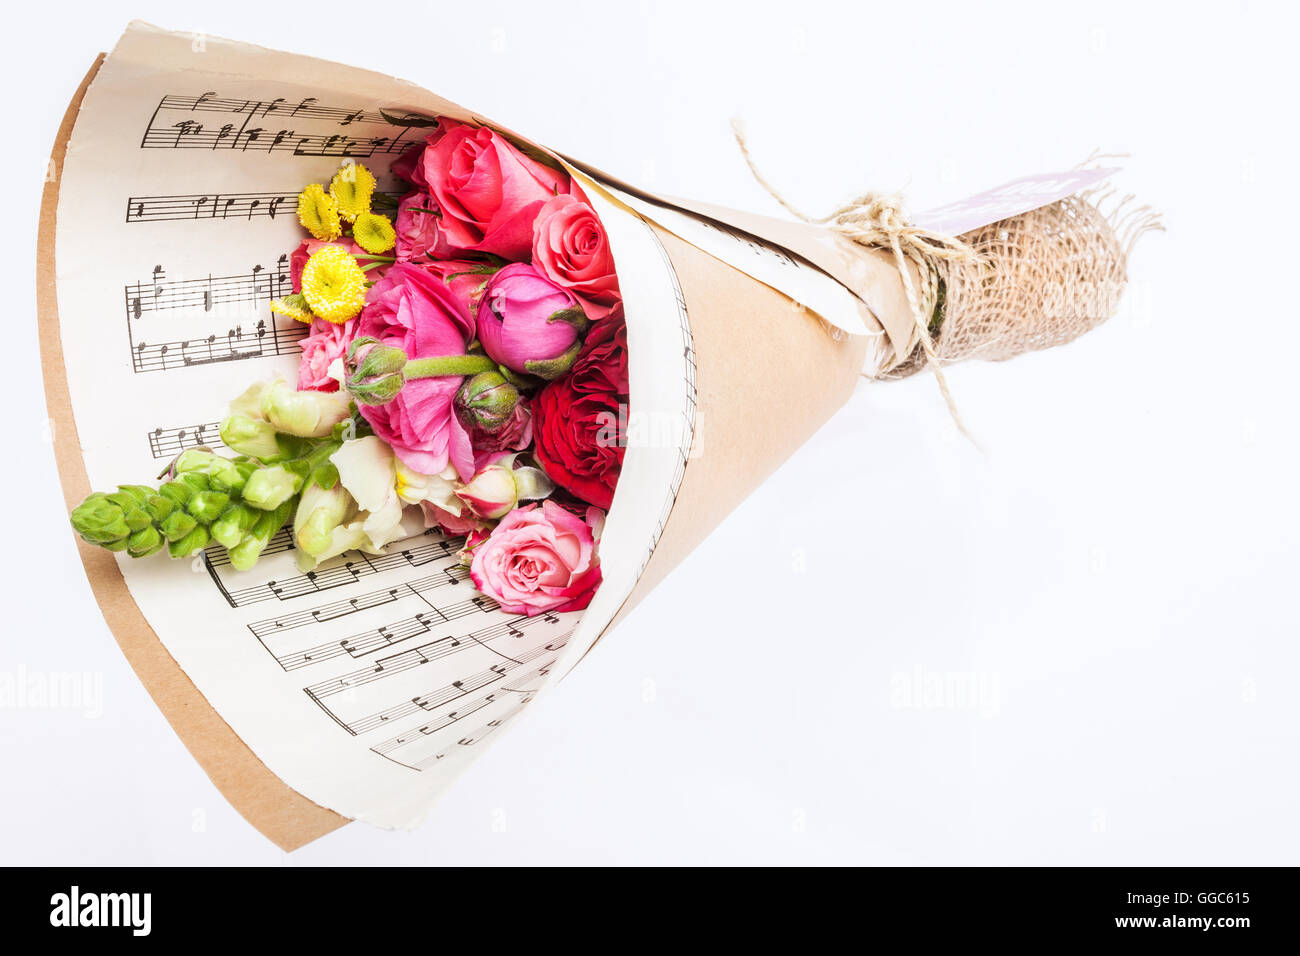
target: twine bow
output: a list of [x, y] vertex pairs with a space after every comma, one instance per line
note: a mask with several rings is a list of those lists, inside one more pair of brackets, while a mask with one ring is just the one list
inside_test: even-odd
[[[863, 194], [824, 217], [810, 217], [789, 203], [759, 172], [748, 149], [740, 120], [732, 119], [732, 127], [737, 143], [754, 178], [782, 207], [803, 221], [827, 226], [851, 241], [869, 248], [889, 248], [893, 253], [927, 364], [933, 369], [941, 393], [957, 429], [979, 449], [979, 445], [965, 426], [942, 370], [929, 327], [938, 299], [942, 275], [952, 265], [979, 260], [979, 254], [960, 239], [931, 231], [910, 223], [904, 215], [900, 195], [871, 192]], [[914, 264], [921, 282], [919, 290], [907, 265]]]

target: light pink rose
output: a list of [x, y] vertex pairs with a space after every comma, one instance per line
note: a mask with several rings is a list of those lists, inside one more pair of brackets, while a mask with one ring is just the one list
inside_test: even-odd
[[487, 523], [481, 520], [469, 508], [462, 508], [462, 515], [456, 515], [429, 501], [425, 501], [420, 503], [425, 517], [426, 527], [436, 527], [451, 536], [469, 535], [478, 532], [486, 536]]
[[542, 206], [535, 223], [532, 253], [535, 267], [553, 281], [571, 290], [581, 303], [588, 318], [594, 322], [606, 316], [618, 306], [621, 300], [612, 254], [603, 225], [590, 205], [571, 195], [556, 195]]
[[513, 261], [527, 260], [533, 241], [533, 224], [543, 203], [558, 193], [569, 192], [568, 177], [524, 155], [494, 130], [444, 120], [439, 130], [429, 137], [420, 168], [429, 191], [442, 213], [440, 227], [449, 244], [458, 249], [491, 253]]
[[400, 200], [394, 224], [396, 233], [396, 257], [398, 261], [421, 260], [422, 265], [430, 256], [445, 257], [451, 250], [442, 235], [437, 214], [415, 210], [436, 208], [427, 193], [415, 192], [407, 195]]
[[[472, 319], [444, 282], [423, 268], [399, 262], [369, 291], [366, 306], [357, 321], [357, 336], [372, 336], [384, 344], [402, 348], [409, 359], [463, 355], [473, 335]], [[359, 407], [374, 431], [408, 467], [421, 474], [437, 475], [452, 461], [463, 480], [475, 473], [470, 437], [454, 413], [453, 400], [464, 378], [448, 376], [408, 381], [395, 399], [384, 405]]]
[[554, 379], [570, 368], [581, 346], [578, 340], [579, 327], [586, 324], [575, 298], [569, 291], [542, 275], [527, 263], [516, 263], [504, 267], [490, 278], [477, 312], [477, 332], [484, 349], [493, 360], [517, 372], [536, 375], [546, 379]]
[[340, 383], [328, 374], [329, 366], [336, 360], [344, 357], [355, 335], [357, 319], [338, 324], [315, 318], [311, 325], [309, 334], [300, 344], [302, 355], [300, 361], [297, 388], [301, 390], [337, 391]]
[[472, 550], [471, 578], [480, 591], [498, 602], [506, 612], [531, 616], [550, 611], [580, 610], [587, 607], [602, 577], [592, 532], [588, 523], [548, 499], [540, 504], [516, 509], [502, 519], [487, 539]]

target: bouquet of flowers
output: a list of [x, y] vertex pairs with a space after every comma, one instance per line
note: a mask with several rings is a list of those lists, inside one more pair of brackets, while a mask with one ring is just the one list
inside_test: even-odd
[[[392, 827], [413, 825], [494, 734], [578, 661], [742, 500], [844, 404], [860, 382], [933, 370], [956, 415], [940, 367], [968, 359], [999, 360], [1070, 341], [1115, 313], [1133, 240], [1159, 223], [1147, 209], [1108, 200], [1103, 167], [1032, 176], [929, 213], [907, 215], [897, 197], [867, 193], [823, 219], [781, 220], [646, 193], [402, 80], [337, 64], [135, 24], [87, 78], [60, 130], [42, 209], [38, 290], [42, 355], [56, 456], [89, 581], [123, 650], [181, 737], [230, 801], [277, 844], [292, 849], [354, 818]], [[199, 574], [145, 559], [166, 552]], [[125, 477], [158, 473], [157, 482], [108, 486]], [[125, 326], [103, 318], [125, 305]]]
[[226, 548], [234, 568], [249, 570], [280, 527], [290, 523], [299, 566], [305, 572], [348, 550], [378, 553], [418, 525], [465, 538], [460, 555], [478, 589], [510, 613], [583, 610], [602, 579], [597, 545], [625, 452], [620, 430], [629, 394], [626, 330], [611, 252], [603, 227], [580, 187], [558, 163], [525, 152], [492, 129], [436, 119], [424, 142], [405, 151], [392, 170], [409, 189], [400, 196], [377, 192], [375, 174], [362, 163], [346, 162], [328, 184], [310, 183], [297, 198], [297, 218], [309, 235], [289, 256], [292, 292], [271, 302], [271, 311], [307, 325], [296, 385], [280, 380], [255, 384], [233, 401], [219, 431], [235, 458], [196, 447], [177, 455], [160, 486], [127, 485], [91, 495], [71, 513], [72, 526], [88, 542], [138, 558], [165, 550], [172, 558], [188, 558], [215, 543]]

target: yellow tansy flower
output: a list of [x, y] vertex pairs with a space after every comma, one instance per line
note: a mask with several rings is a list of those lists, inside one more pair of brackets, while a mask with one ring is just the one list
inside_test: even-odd
[[355, 258], [339, 246], [325, 246], [313, 253], [304, 266], [301, 279], [302, 293], [314, 316], [339, 325], [356, 316], [365, 305], [366, 278]]
[[357, 217], [353, 227], [353, 240], [368, 252], [378, 255], [387, 251], [395, 245], [396, 235], [394, 226], [385, 215], [371, 213], [365, 213]]
[[298, 196], [298, 215], [300, 223], [315, 239], [328, 241], [336, 239], [341, 235], [341, 226], [338, 207], [334, 198], [326, 193], [322, 185], [314, 183], [306, 187]]
[[308, 306], [304, 294], [292, 294], [279, 299], [275, 299], [270, 304], [271, 311], [298, 321], [309, 324], [313, 321], [314, 315]]
[[376, 183], [374, 175], [362, 164], [350, 163], [342, 167], [330, 182], [330, 195], [336, 202], [339, 214], [346, 222], [353, 222], [360, 216], [369, 212]]

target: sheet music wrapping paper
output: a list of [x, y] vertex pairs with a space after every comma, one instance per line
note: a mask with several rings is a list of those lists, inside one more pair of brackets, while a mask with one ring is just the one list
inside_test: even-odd
[[[418, 529], [380, 556], [350, 552], [307, 574], [297, 571], [290, 534], [282, 531], [253, 571], [235, 572], [219, 546], [187, 562], [120, 559], [125, 583], [161, 641], [221, 716], [269, 768], [306, 797], [347, 816], [391, 827], [415, 825], [455, 776], [595, 641], [630, 593], [659, 537], [684, 471], [694, 428], [695, 392], [690, 326], [670, 261], [645, 221], [594, 195], [615, 252], [629, 327], [632, 413], [677, 424], [673, 440], [629, 448], [601, 547], [605, 580], [587, 612], [527, 617], [506, 613], [475, 589], [455, 556], [461, 542]], [[202, 444], [219, 447], [217, 428], [227, 402], [251, 383], [280, 374], [294, 381], [303, 325], [270, 313], [269, 300], [288, 291], [288, 254], [300, 241], [295, 195], [307, 182], [327, 182], [342, 161], [364, 160], [388, 191], [400, 190], [388, 169], [403, 149], [422, 138], [421, 128], [395, 125], [379, 113], [450, 112], [450, 104], [396, 79], [208, 38], [198, 50], [190, 37], [132, 25], [88, 91], [70, 143], [61, 182], [56, 257], [62, 340], [75, 418], [90, 481], [97, 489], [153, 475], [180, 450]]]

